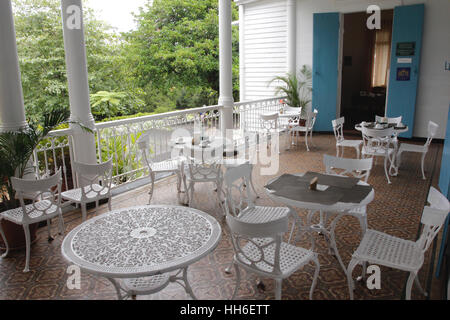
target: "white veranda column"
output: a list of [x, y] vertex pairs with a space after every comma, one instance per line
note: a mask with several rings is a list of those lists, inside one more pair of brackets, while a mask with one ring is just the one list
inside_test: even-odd
[[27, 126], [21, 80], [18, 57], [14, 22], [12, 8], [10, 0], [1, 0], [0, 3], [0, 131], [14, 131]]
[[233, 109], [234, 103], [233, 94], [232, 71], [232, 23], [231, 0], [219, 0], [219, 63], [220, 81], [219, 85], [220, 87], [219, 104], [224, 107], [220, 115], [222, 135], [232, 140], [232, 130], [226, 130], [229, 129], [233, 129]]
[[[91, 111], [88, 80], [87, 63], [84, 33], [82, 6], [82, 0], [61, 0], [63, 30], [67, 72], [71, 118], [72, 121], [76, 121], [91, 129], [95, 129], [95, 121], [92, 115]], [[85, 163], [96, 163], [96, 154], [95, 135], [84, 130], [77, 124], [71, 124], [74, 141], [74, 152], [75, 160]]]
[[296, 0], [287, 0], [287, 59], [287, 72], [294, 74], [296, 73], [296, 30], [297, 26], [296, 19]]
[[240, 102], [245, 101], [245, 95], [246, 97], [245, 90], [246, 90], [245, 85], [245, 75], [246, 71], [245, 64], [245, 7], [242, 3], [239, 6], [239, 55], [240, 69], [239, 73], [240, 79]]

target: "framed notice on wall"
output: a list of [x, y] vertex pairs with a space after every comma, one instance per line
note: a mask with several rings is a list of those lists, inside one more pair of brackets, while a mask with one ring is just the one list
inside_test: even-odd
[[414, 42], [399, 42], [398, 44], [397, 42], [396, 52], [396, 56], [415, 56], [415, 47], [416, 43]]
[[397, 81], [408, 81], [410, 80], [411, 68], [407, 67], [400, 67], [402, 68], [397, 68]]

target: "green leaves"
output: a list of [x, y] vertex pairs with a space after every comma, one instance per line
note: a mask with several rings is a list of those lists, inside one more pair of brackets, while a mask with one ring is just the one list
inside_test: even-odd
[[286, 97], [286, 101], [289, 106], [294, 107], [301, 107], [303, 115], [311, 101], [312, 83], [312, 72], [310, 66], [303, 65], [299, 71], [297, 75], [288, 73], [286, 76], [278, 76], [273, 79], [270, 83], [277, 81], [283, 83], [275, 88], [276, 94], [280, 94]]

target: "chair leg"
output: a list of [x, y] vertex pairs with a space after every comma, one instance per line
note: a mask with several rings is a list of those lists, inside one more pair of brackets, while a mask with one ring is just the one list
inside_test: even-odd
[[64, 222], [61, 210], [60, 211], [59, 216], [58, 216], [59, 232], [60, 235], [63, 235], [65, 231], [64, 228]]
[[354, 283], [352, 278], [352, 274], [354, 269], [358, 263], [359, 262], [355, 259], [352, 259], [349, 264], [347, 270], [347, 279], [349, 290], [350, 300], [353, 300], [354, 298], [354, 293], [353, 295], [354, 287]]
[[424, 290], [420, 283], [420, 281], [418, 275], [416, 275], [415, 279], [415, 283], [421, 292], [424, 296], [428, 296], [427, 292]]
[[87, 214], [86, 203], [81, 203], [82, 215], [82, 221], [85, 222], [87, 218]]
[[29, 272], [30, 253], [31, 247], [31, 240], [29, 228], [29, 225], [23, 225], [24, 233], [25, 231], [26, 249], [26, 258], [25, 267], [23, 271], [24, 272]]
[[426, 154], [427, 153], [423, 153], [422, 155], [421, 164], [421, 168], [422, 172], [423, 180], [427, 180], [426, 179], [424, 172], [424, 162]]
[[236, 276], [236, 285], [235, 289], [231, 298], [231, 300], [234, 300], [239, 288], [240, 282], [240, 273], [238, 265], [235, 262], [234, 264]]
[[388, 181], [388, 184], [391, 184], [391, 182], [389, 178], [389, 175], [387, 167], [388, 158], [386, 155], [384, 162], [384, 168], [386, 177]]
[[192, 181], [189, 186], [189, 206], [190, 208], [193, 204], [194, 196], [194, 184]]
[[2, 258], [8, 257], [7, 256], [9, 252], [9, 246], [5, 235], [4, 232], [2, 225], [2, 219], [0, 219], [0, 234], [2, 238], [5, 245], [6, 250], [4, 254], [0, 256]]
[[310, 300], [313, 300], [313, 293], [315, 289], [317, 282], [318, 277], [320, 270], [320, 264], [318, 260], [317, 255], [316, 255], [312, 261], [313, 261], [316, 266], [313, 281], [311, 287], [309, 296]]
[[308, 132], [306, 132], [305, 135], [305, 142], [307, 149], [308, 153], [310, 150], [309, 151], [308, 140]]
[[282, 286], [282, 279], [275, 279], [275, 299], [277, 300], [281, 300]]
[[356, 148], [355, 146], [357, 157], [357, 159], [360, 159], [360, 150], [358, 145]]
[[411, 294], [412, 286], [414, 282], [416, 275], [414, 272], [410, 272], [410, 274], [407, 281], [406, 292], [406, 300], [411, 300]]
[[112, 211], [112, 197], [110, 196], [108, 200], [108, 207], [109, 211]]
[[153, 194], [154, 189], [155, 175], [152, 171], [150, 175], [151, 179], [151, 188], [149, 192], [149, 200], [148, 204], [151, 204], [151, 202]]
[[54, 240], [51, 235], [51, 223], [50, 219], [47, 219], [46, 222], [47, 222], [47, 226], [48, 240], [50, 242]]
[[336, 145], [336, 157], [340, 158], [339, 157], [339, 147], [340, 146]]

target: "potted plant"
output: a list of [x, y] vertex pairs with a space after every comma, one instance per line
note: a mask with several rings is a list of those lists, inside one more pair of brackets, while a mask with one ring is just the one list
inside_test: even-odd
[[[52, 130], [65, 123], [69, 123], [69, 119], [70, 113], [68, 109], [54, 109], [44, 115], [40, 121], [32, 120], [28, 120], [28, 127], [17, 131], [5, 132], [0, 133], [0, 212], [20, 207], [20, 203], [15, 196], [15, 191], [12, 187], [11, 180], [12, 177], [24, 178], [26, 175], [35, 173], [35, 169], [30, 164], [33, 153], [36, 148], [46, 137]], [[25, 242], [24, 233], [22, 227], [8, 221], [2, 220], [2, 224], [4, 232], [11, 249], [17, 249], [25, 246]], [[34, 240], [38, 224], [30, 225], [31, 240]], [[91, 130], [81, 125], [82, 128], [91, 132]], [[0, 241], [3, 245], [3, 241], [0, 236]]]
[[308, 107], [311, 102], [312, 84], [312, 71], [310, 67], [304, 64], [297, 74], [289, 73], [285, 76], [278, 76], [272, 79], [270, 83], [277, 81], [283, 83], [275, 88], [275, 95], [282, 95], [286, 97], [284, 101], [288, 106], [296, 108], [301, 108], [301, 118], [303, 118], [299, 120], [305, 122], [306, 114]]

